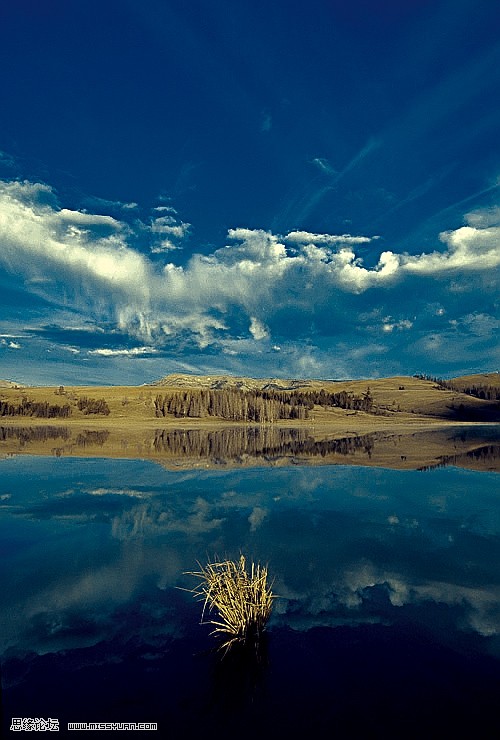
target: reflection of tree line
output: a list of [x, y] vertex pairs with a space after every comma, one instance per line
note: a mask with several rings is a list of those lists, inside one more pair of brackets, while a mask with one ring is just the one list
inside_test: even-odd
[[48, 427], [0, 427], [0, 441], [7, 441], [11, 439], [19, 440], [23, 444], [28, 444], [32, 442], [43, 442], [49, 440], [61, 439], [68, 440], [71, 436], [70, 430], [66, 427]]
[[[55, 427], [48, 426], [44, 427], [0, 427], [0, 442], [7, 441], [12, 439], [20, 441], [21, 445], [37, 442], [42, 442], [54, 440], [59, 440], [70, 441], [72, 436], [71, 431], [68, 427]], [[80, 447], [93, 446], [103, 446], [109, 437], [109, 430], [84, 430], [77, 434], [73, 444]]]
[[[361, 450], [371, 457], [376, 435], [371, 434], [335, 439], [314, 440], [309, 434], [307, 429], [287, 429], [268, 427], [235, 427], [215, 431], [199, 430], [157, 430], [152, 443], [154, 451], [159, 454], [168, 454], [174, 457], [196, 457], [214, 460], [237, 459], [244, 456], [270, 458], [279, 456], [288, 457], [298, 456], [323, 457], [334, 454], [349, 455]], [[53, 450], [55, 454], [60, 455], [70, 451], [71, 447], [101, 447], [105, 445], [110, 434], [109, 430], [84, 430], [72, 438], [71, 430], [67, 427], [0, 427], [0, 441], [17, 440], [23, 445], [31, 443], [62, 440], [70, 444]]]
[[76, 445], [81, 447], [92, 446], [103, 446], [106, 442], [109, 436], [109, 430], [85, 430], [78, 434], [75, 441]]
[[188, 417], [192, 418], [217, 417], [233, 421], [260, 422], [270, 422], [280, 420], [307, 419], [311, 410], [317, 405], [324, 407], [333, 407], [370, 412], [374, 410], [373, 401], [369, 387], [360, 397], [345, 391], [334, 393], [322, 391], [292, 391], [264, 390], [246, 391], [232, 388], [215, 390], [203, 389], [191, 389], [183, 391], [173, 391], [157, 395], [154, 401], [156, 417], [163, 417], [171, 415], [177, 418]]
[[441, 456], [436, 463], [424, 466], [418, 469], [423, 471], [450, 466], [459, 466], [464, 463], [471, 462], [477, 462], [486, 464], [500, 459], [500, 445], [496, 444], [490, 444], [462, 453], [451, 455]]
[[297, 429], [255, 428], [235, 428], [215, 431], [197, 430], [157, 430], [153, 444], [156, 453], [165, 453], [177, 457], [196, 457], [216, 460], [237, 459], [244, 456], [271, 458], [278, 456], [292, 457], [299, 456], [324, 457], [332, 454], [349, 455], [361, 450], [370, 456], [374, 447], [375, 435], [370, 434], [339, 439], [326, 439], [318, 441], [309, 436], [307, 430]]

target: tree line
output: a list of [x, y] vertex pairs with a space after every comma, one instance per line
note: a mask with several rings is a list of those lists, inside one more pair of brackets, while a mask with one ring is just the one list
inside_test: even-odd
[[275, 397], [272, 393], [257, 391], [244, 391], [237, 389], [211, 390], [202, 389], [176, 391], [157, 395], [154, 401], [156, 417], [163, 417], [171, 415], [177, 418], [187, 417], [196, 418], [211, 416], [233, 421], [242, 421], [260, 423], [276, 421], [282, 419], [307, 419], [309, 414], [309, 408], [295, 398], [289, 401]]
[[58, 404], [51, 404], [46, 401], [39, 402], [31, 400], [24, 396], [20, 403], [13, 403], [6, 401], [0, 400], [0, 416], [24, 416], [40, 418], [68, 418], [71, 414], [71, 408], [69, 404], [60, 405]]
[[337, 407], [368, 412], [374, 412], [373, 399], [369, 388], [360, 397], [345, 391], [334, 393], [327, 392], [323, 389], [319, 391], [295, 391], [291, 392], [264, 390], [244, 391], [240, 389], [192, 389], [180, 391], [172, 391], [157, 395], [154, 401], [156, 417], [162, 417], [172, 415], [177, 418], [187, 417], [194, 418], [213, 416], [228, 420], [261, 423], [282, 420], [293, 420], [308, 419], [310, 411], [317, 405], [324, 407]]
[[439, 388], [463, 393], [480, 399], [493, 401], [500, 400], [500, 387], [498, 387], [486, 384], [475, 384], [468, 386], [461, 386], [453, 382], [453, 380], [447, 380], [429, 375], [417, 374], [413, 377], [423, 380], [427, 380], [435, 383]]
[[[70, 404], [52, 404], [47, 401], [35, 401], [24, 397], [17, 403], [4, 400], [0, 400], [0, 417], [11, 416], [19, 416], [41, 418], [67, 418], [71, 416], [72, 410]], [[77, 408], [85, 414], [98, 414], [109, 415], [110, 411], [109, 407], [105, 399], [93, 399], [83, 396], [77, 401]]]
[[329, 392], [322, 389], [319, 391], [300, 391], [295, 394], [305, 403], [309, 404], [311, 409], [315, 404], [322, 407], [336, 407], [349, 410], [363, 411], [369, 413], [375, 413], [376, 409], [369, 386], [361, 395], [356, 395], [347, 391]]

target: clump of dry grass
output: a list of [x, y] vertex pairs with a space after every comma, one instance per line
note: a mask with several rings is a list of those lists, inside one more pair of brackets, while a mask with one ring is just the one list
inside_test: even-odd
[[[248, 572], [245, 558], [242, 554], [237, 561], [230, 560], [216, 561], [200, 567], [200, 571], [188, 573], [200, 579], [200, 583], [191, 591], [195, 596], [204, 602], [201, 623], [208, 623], [216, 626], [211, 634], [225, 638], [220, 648], [228, 649], [235, 644], [253, 645], [257, 647], [270, 616], [274, 597], [271, 588], [267, 581], [268, 575], [267, 567], [252, 562]], [[217, 612], [218, 618], [204, 621], [205, 613]]]

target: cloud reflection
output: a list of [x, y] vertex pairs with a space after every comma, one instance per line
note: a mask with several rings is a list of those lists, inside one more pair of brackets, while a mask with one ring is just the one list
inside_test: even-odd
[[41, 652], [63, 649], [63, 645], [83, 646], [131, 629], [130, 610], [139, 598], [144, 620], [150, 609], [161, 616], [158, 630], [170, 635], [181, 634], [183, 621], [178, 604], [191, 604], [190, 595], [175, 591], [175, 586], [191, 587], [186, 572], [214, 554], [237, 556], [240, 551], [269, 564], [278, 598], [271, 626], [307, 630], [313, 627], [380, 623], [389, 626], [404, 620], [423, 619], [431, 608], [447, 609], [457, 632], [473, 632], [486, 639], [500, 634], [500, 580], [498, 569], [500, 520], [495, 515], [494, 474], [444, 469], [423, 473], [344, 467], [169, 472], [158, 466], [126, 462], [129, 487], [123, 484], [125, 465], [94, 460], [86, 476], [84, 463], [79, 460], [19, 458], [27, 462], [23, 469], [15, 459], [4, 461], [4, 487], [12, 492], [3, 514], [12, 542], [27, 543], [36, 531], [31, 545], [7, 552], [3, 565], [11, 572], [0, 603], [4, 648]]

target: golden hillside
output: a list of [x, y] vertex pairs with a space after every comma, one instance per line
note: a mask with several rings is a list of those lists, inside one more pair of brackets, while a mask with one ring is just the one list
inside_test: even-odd
[[[461, 382], [466, 387], [499, 381], [496, 374], [469, 376], [451, 381], [453, 388], [444, 388], [432, 380], [405, 376], [378, 379], [333, 381], [317, 380], [260, 379], [226, 376], [195, 376], [180, 374], [170, 375], [152, 384], [140, 386], [126, 386], [16, 387], [12, 385], [0, 388], [0, 415], [11, 420], [21, 417], [52, 418], [64, 417], [65, 423], [104, 419], [108, 425], [113, 422], [140, 423], [158, 422], [160, 416], [162, 424], [183, 422], [182, 416], [190, 416], [191, 420], [206, 416], [195, 411], [183, 413], [176, 418], [171, 413], [158, 413], [156, 398], [164, 399], [171, 395], [196, 398], [203, 392], [214, 392], [218, 394], [246, 394], [279, 400], [293, 396], [314, 399], [306, 419], [297, 419], [298, 424], [339, 424], [354, 415], [373, 425], [375, 418], [386, 426], [419, 419], [450, 421], [498, 421], [500, 417], [500, 404], [463, 393], [456, 389]], [[353, 405], [344, 407], [317, 402], [319, 393], [335, 395], [342, 393], [358, 400], [369, 392], [372, 402], [369, 413]], [[53, 410], [58, 407], [67, 409], [62, 415]], [[36, 410], [45, 403], [45, 414]], [[210, 418], [211, 423], [221, 422], [221, 418]]]

